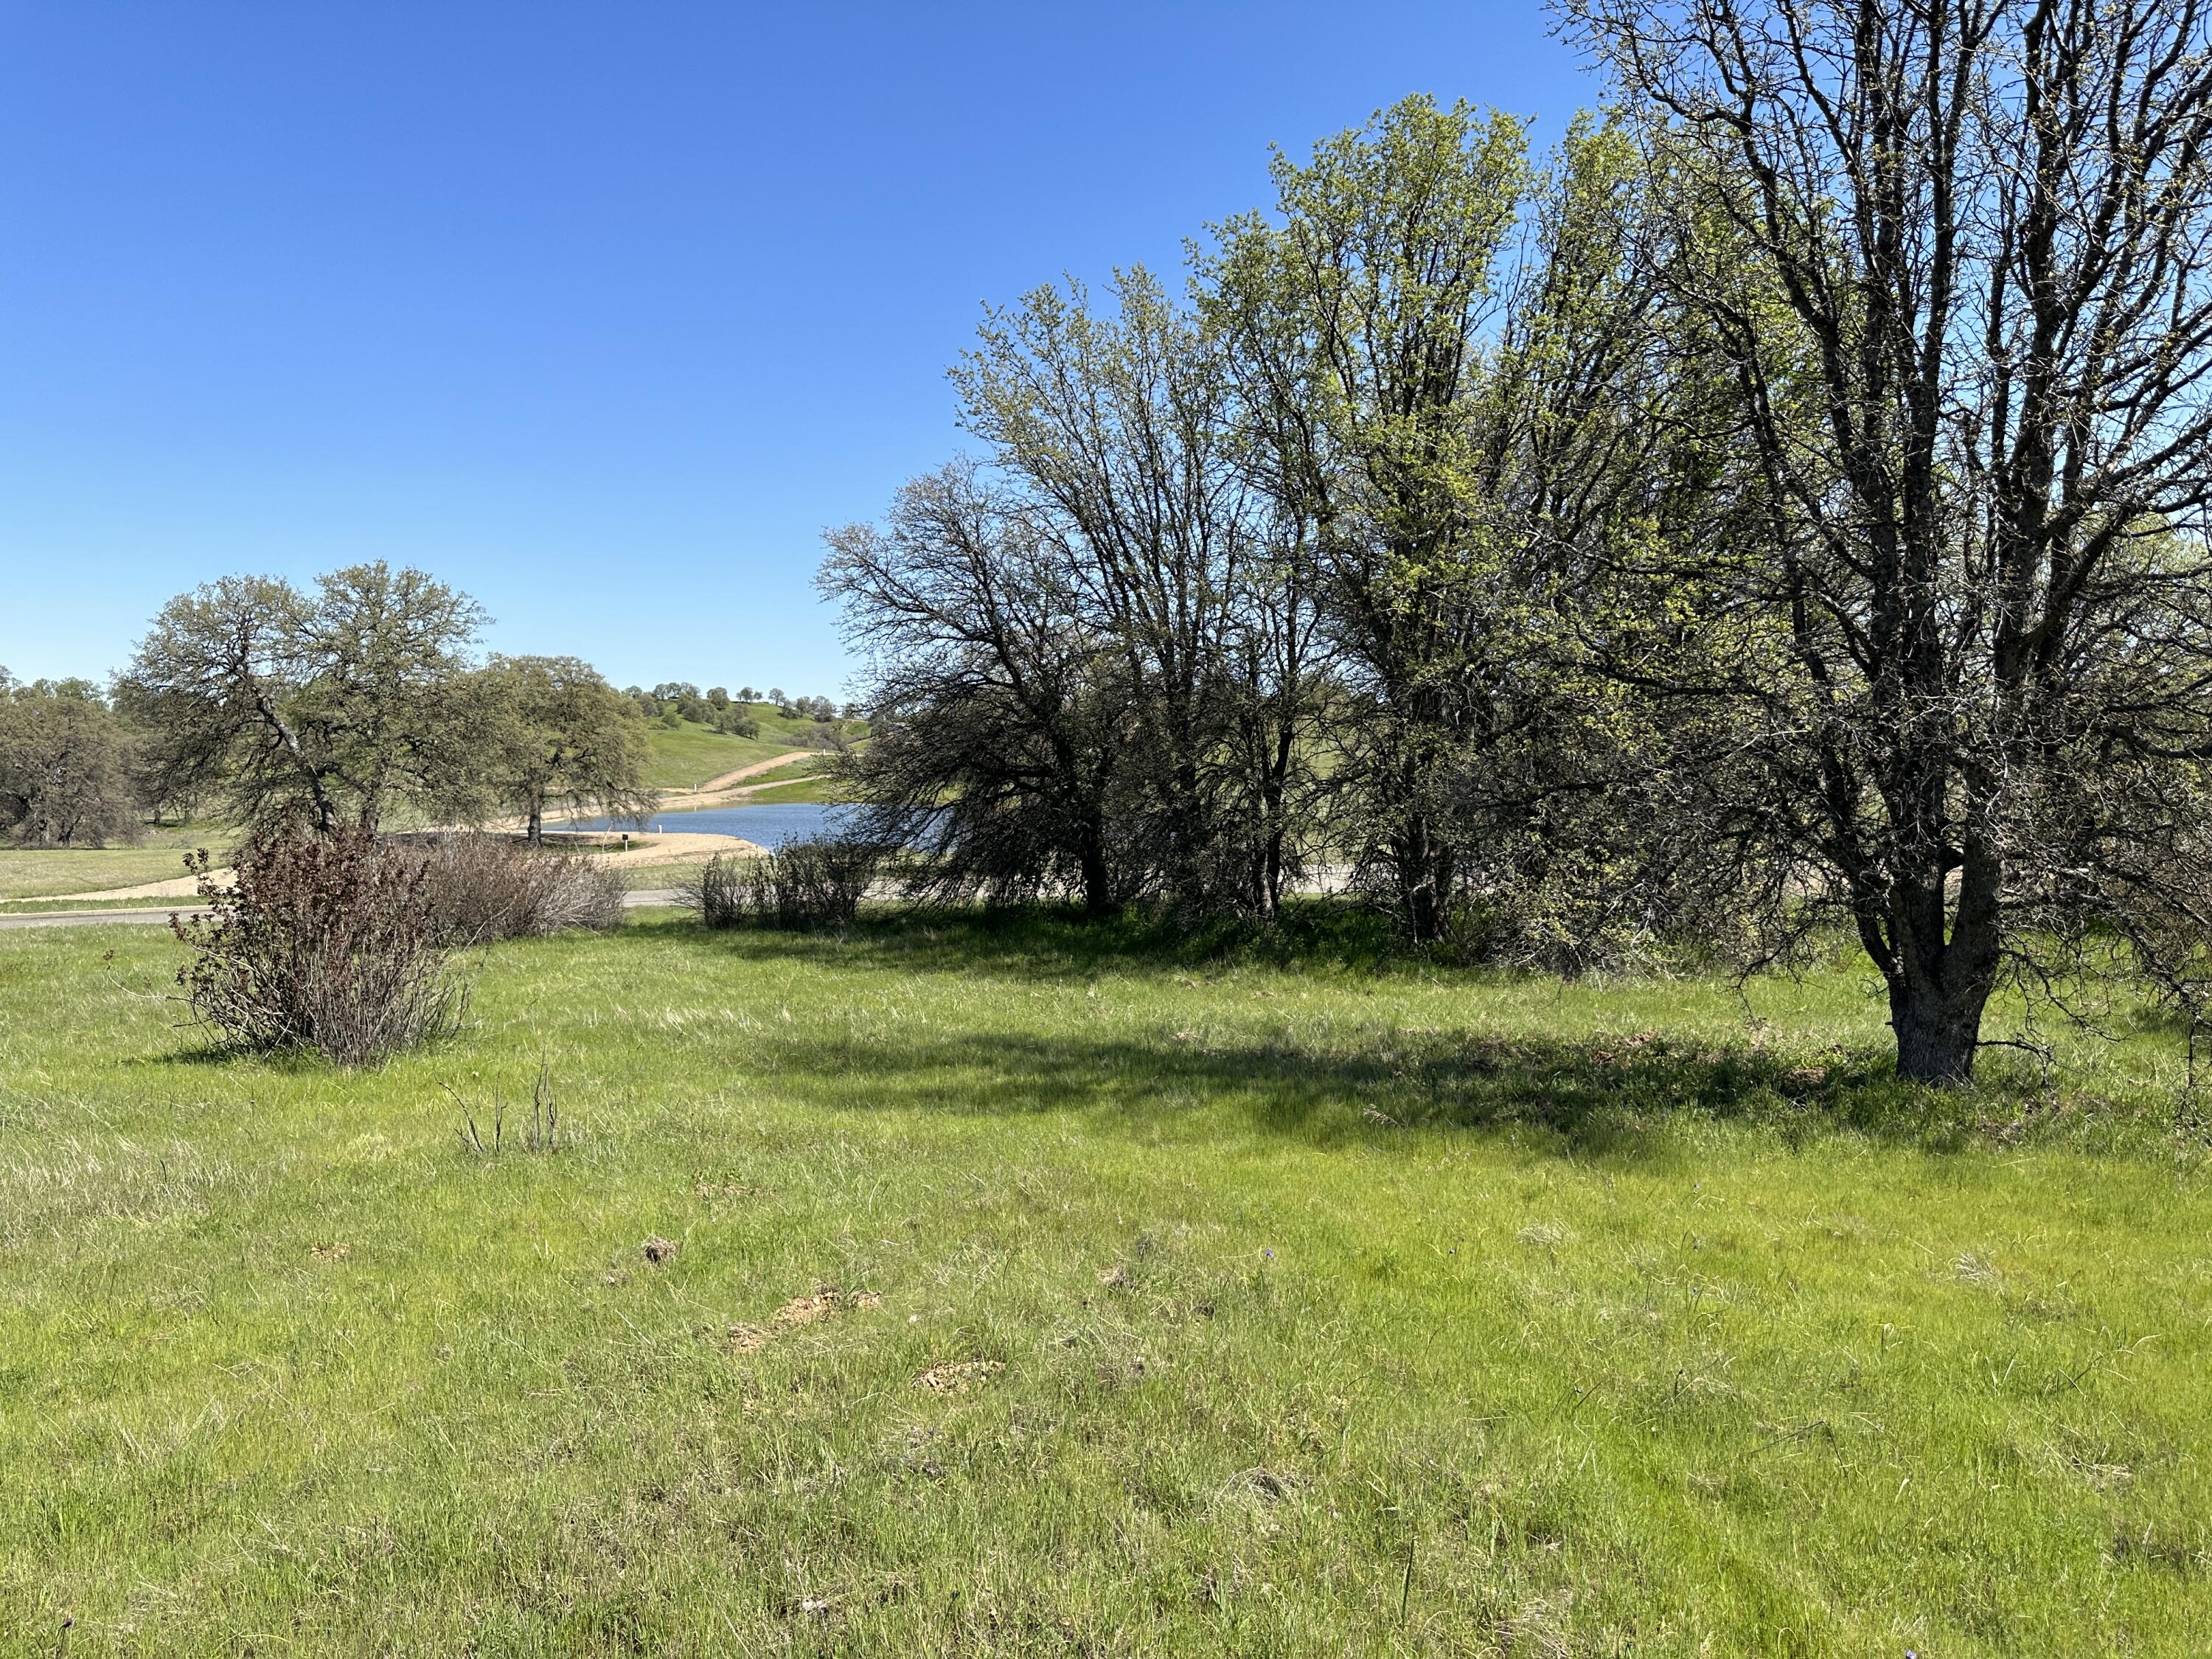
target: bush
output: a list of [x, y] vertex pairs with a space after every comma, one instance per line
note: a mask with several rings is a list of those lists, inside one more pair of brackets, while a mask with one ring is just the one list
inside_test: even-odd
[[704, 866], [694, 879], [678, 887], [679, 901], [695, 911], [706, 927], [717, 930], [741, 926], [750, 920], [750, 885], [748, 877], [755, 860], [740, 860], [717, 854]]
[[416, 844], [410, 849], [422, 863], [428, 900], [447, 943], [473, 945], [514, 938], [542, 936], [576, 928], [610, 929], [621, 924], [624, 892], [619, 876], [601, 860], [531, 848], [492, 835], [458, 832]]
[[213, 913], [204, 919], [172, 921], [177, 935], [194, 953], [178, 977], [195, 1015], [240, 1048], [260, 1051], [314, 1050], [344, 1066], [374, 1066], [397, 1052], [454, 1030], [465, 1010], [466, 990], [452, 972], [453, 940], [421, 851], [380, 841], [372, 831], [356, 828], [325, 836], [284, 833], [259, 835], [240, 852], [232, 888], [217, 886], [204, 850], [187, 860]]
[[713, 859], [684, 890], [684, 900], [709, 929], [752, 925], [792, 932], [849, 926], [884, 861], [884, 848], [872, 842], [824, 836], [792, 842], [771, 855], [747, 860]]
[[726, 734], [744, 738], [758, 737], [761, 729], [759, 719], [740, 704], [732, 703], [715, 710], [712, 724], [714, 730]]

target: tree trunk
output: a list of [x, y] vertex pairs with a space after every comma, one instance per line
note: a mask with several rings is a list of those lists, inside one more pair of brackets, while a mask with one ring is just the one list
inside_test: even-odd
[[1398, 850], [1397, 863], [1401, 902], [1413, 943], [1431, 944], [1443, 936], [1451, 858], [1449, 850], [1438, 847], [1431, 822], [1425, 814], [1417, 814], [1407, 821]]
[[1950, 990], [1923, 979], [1911, 982], [1899, 981], [1890, 988], [1891, 1018], [1897, 1045], [1896, 1071], [1899, 1078], [1944, 1088], [1961, 1086], [1972, 1081], [1982, 1011], [1988, 992]]
[[1079, 849], [1080, 872], [1084, 890], [1084, 906], [1086, 915], [1096, 918], [1111, 915], [1118, 908], [1114, 898], [1110, 872], [1105, 854], [1103, 823], [1095, 821], [1085, 826]]
[[532, 799], [527, 818], [526, 842], [532, 848], [542, 847], [543, 824], [543, 803], [541, 799]]

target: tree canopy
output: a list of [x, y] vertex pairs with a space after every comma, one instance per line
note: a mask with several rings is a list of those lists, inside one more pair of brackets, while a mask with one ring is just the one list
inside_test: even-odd
[[1705, 441], [1731, 457], [1733, 500], [1713, 521], [1757, 529], [1662, 543], [1650, 577], [1698, 618], [1667, 664], [1667, 691], [1728, 709], [1737, 763], [1697, 773], [1704, 811], [1723, 832], [1804, 873], [1796, 917], [1840, 911], [1886, 981], [1903, 1071], [1941, 1082], [1971, 1073], [1987, 998], [2008, 968], [2051, 986], [2070, 946], [2118, 933], [2166, 984], [2192, 999], [2212, 883], [2203, 759], [2212, 749], [2212, 566], [2203, 517], [2212, 488], [2212, 64], [2200, 5], [2002, 0], [1870, 11], [1822, 0], [1573, 0], [1567, 12], [1644, 123], [1650, 150], [1663, 160], [1671, 252], [1644, 273], [1667, 298], [1675, 337], [1716, 365]]
[[96, 687], [81, 679], [18, 684], [0, 669], [0, 831], [23, 842], [53, 845], [95, 846], [137, 835], [138, 814], [128, 769], [129, 738]]
[[173, 599], [161, 612], [118, 684], [119, 701], [149, 732], [149, 773], [158, 793], [219, 793], [239, 819], [255, 826], [303, 818], [327, 833], [348, 820], [374, 830], [393, 805], [406, 801], [434, 812], [470, 814], [481, 804], [472, 702], [465, 684], [469, 647], [486, 618], [473, 600], [420, 571], [374, 562], [323, 575], [308, 594], [278, 579], [233, 576]]
[[1413, 98], [1277, 167], [1274, 210], [1230, 219], [1195, 249], [1187, 301], [1139, 270], [1121, 273], [1107, 305], [1073, 285], [993, 313], [954, 376], [981, 454], [908, 486], [884, 525], [836, 531], [822, 580], [868, 658], [874, 743], [846, 763], [876, 829], [927, 846], [924, 881], [1266, 913], [1289, 872], [1334, 866], [1430, 945], [1572, 969], [1655, 951], [1773, 961], [1838, 917], [1884, 981], [1903, 1074], [1941, 1085], [1971, 1076], [1990, 996], [2006, 973], [2059, 1000], [2087, 951], [2118, 944], [2194, 1018], [2203, 1003], [2212, 913], [2212, 34], [2203, 4], [1999, 0], [1869, 9], [1825, 0], [1565, 0], [1566, 27], [1613, 76], [1613, 106], [1535, 157], [1514, 120]]
[[483, 671], [479, 685], [487, 736], [485, 771], [499, 805], [523, 817], [530, 842], [539, 843], [547, 803], [562, 798], [613, 817], [641, 817], [652, 811], [657, 798], [642, 785], [649, 758], [649, 724], [634, 701], [616, 691], [590, 665], [575, 657], [495, 656]]

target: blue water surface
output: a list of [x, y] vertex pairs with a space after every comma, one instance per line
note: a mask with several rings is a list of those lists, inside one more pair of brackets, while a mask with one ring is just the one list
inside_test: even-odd
[[[738, 836], [773, 851], [793, 840], [836, 831], [853, 809], [845, 805], [815, 803], [784, 803], [732, 806], [656, 814], [644, 820], [643, 833], [653, 831], [721, 834]], [[559, 828], [594, 830], [637, 830], [638, 825], [602, 817], [564, 823]]]

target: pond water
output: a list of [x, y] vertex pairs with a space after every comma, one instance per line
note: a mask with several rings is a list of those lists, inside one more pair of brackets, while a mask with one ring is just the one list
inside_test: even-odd
[[[648, 835], [657, 829], [668, 833], [691, 832], [737, 836], [773, 851], [790, 841], [835, 831], [850, 807], [817, 803], [785, 803], [731, 806], [660, 813], [646, 818], [642, 830]], [[636, 830], [636, 825], [601, 818], [571, 821], [557, 827], [564, 829], [606, 830]]]

